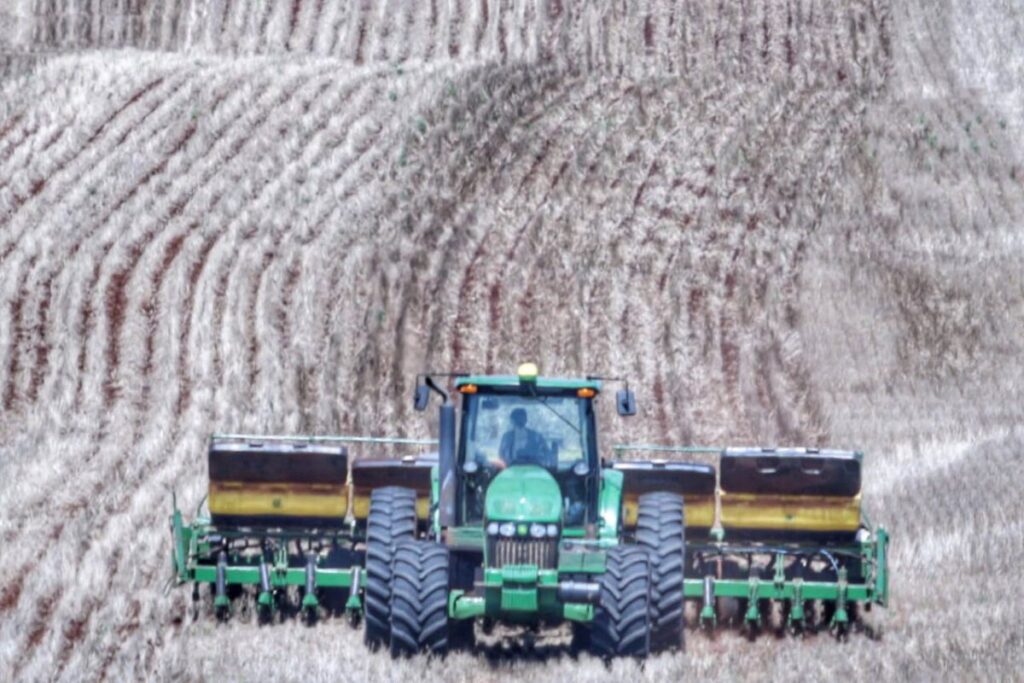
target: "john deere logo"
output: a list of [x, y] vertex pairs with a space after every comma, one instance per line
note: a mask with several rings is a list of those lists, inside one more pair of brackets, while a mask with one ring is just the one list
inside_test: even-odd
[[281, 508], [282, 504], [282, 502], [280, 498], [274, 498], [272, 501], [272, 507], [276, 509]]

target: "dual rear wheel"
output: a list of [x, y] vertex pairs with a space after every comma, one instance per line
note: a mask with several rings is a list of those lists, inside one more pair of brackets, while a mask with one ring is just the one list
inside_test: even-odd
[[636, 538], [637, 546], [646, 549], [650, 555], [651, 585], [651, 650], [656, 652], [684, 648], [684, 605], [685, 517], [683, 498], [675, 493], [656, 492], [640, 496]]
[[473, 621], [454, 622], [448, 619], [448, 600], [452, 561], [447, 547], [433, 542], [415, 540], [416, 531], [415, 492], [401, 487], [385, 487], [372, 491], [367, 527], [366, 578], [364, 597], [365, 641], [372, 648], [387, 646], [395, 655], [422, 652], [441, 654], [451, 647], [460, 647], [472, 641]]
[[639, 510], [635, 545], [622, 545], [608, 551], [605, 573], [601, 577], [600, 603], [596, 608], [589, 639], [590, 649], [596, 655], [605, 658], [624, 656], [643, 657], [650, 653], [682, 648], [684, 644], [684, 610], [683, 587], [685, 552], [684, 504], [681, 495], [658, 492], [642, 495], [639, 500]]
[[393, 579], [391, 598], [391, 652], [396, 655], [422, 652], [440, 654], [448, 650], [449, 642], [448, 597], [449, 593], [449, 550], [444, 546], [433, 542], [408, 540], [397, 544], [392, 567]]
[[415, 492], [401, 487], [385, 487], [372, 490], [367, 527], [366, 559], [365, 563], [366, 577], [364, 596], [365, 642], [372, 649], [389, 644], [391, 637], [391, 613], [392, 567], [397, 544], [414, 538], [416, 530]]

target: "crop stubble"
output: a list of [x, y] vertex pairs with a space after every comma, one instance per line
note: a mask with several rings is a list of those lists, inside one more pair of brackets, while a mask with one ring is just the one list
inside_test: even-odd
[[[1022, 170], [1013, 138], [1020, 92], [978, 98], [956, 65], [987, 69], [993, 42], [1006, 51], [1005, 30], [985, 27], [1020, 20], [994, 9], [949, 39], [963, 4], [858, 2], [623, 3], [601, 12], [567, 3], [212, 3], [186, 0], [164, 3], [64, 3], [58, 17], [44, 3], [20, 2], [11, 46], [26, 51], [67, 50], [3, 85], [0, 127], [0, 423], [5, 561], [0, 567], [0, 670], [19, 678], [172, 677], [392, 678], [423, 674], [453, 678], [648, 677], [1007, 676], [1021, 669], [1022, 631], [1012, 602], [1015, 560], [1020, 554], [1020, 363]], [[612, 665], [570, 658], [557, 636], [530, 649], [490, 640], [481, 659], [457, 654], [444, 664], [363, 655], [360, 637], [341, 623], [275, 627], [188, 621], [183, 590], [166, 595], [168, 490], [187, 507], [199, 502], [204, 484], [203, 439], [213, 429], [428, 434], [406, 402], [412, 374], [426, 366], [503, 371], [529, 356], [549, 372], [627, 374], [642, 392], [642, 415], [628, 424], [604, 413], [608, 440], [827, 444], [867, 448], [866, 501], [870, 515], [893, 529], [894, 606], [869, 622], [884, 639], [858, 635], [850, 642], [691, 637], [688, 654]], [[171, 52], [90, 52], [125, 45]], [[936, 595], [939, 582], [954, 582], [964, 592]]]

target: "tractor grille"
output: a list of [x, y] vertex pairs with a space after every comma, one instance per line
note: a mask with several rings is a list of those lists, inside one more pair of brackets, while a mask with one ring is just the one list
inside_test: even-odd
[[557, 539], [538, 539], [499, 538], [491, 540], [491, 566], [499, 568], [509, 565], [533, 564], [542, 569], [552, 569], [557, 567]]

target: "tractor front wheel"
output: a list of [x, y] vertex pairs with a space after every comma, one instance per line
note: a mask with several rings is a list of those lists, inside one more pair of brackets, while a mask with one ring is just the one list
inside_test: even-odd
[[396, 543], [414, 538], [416, 529], [415, 492], [401, 487], [385, 487], [372, 491], [368, 518], [365, 568], [366, 576], [364, 596], [365, 642], [371, 649], [389, 641], [391, 633], [390, 605], [392, 586], [392, 564]]
[[618, 546], [607, 552], [606, 569], [600, 580], [600, 604], [596, 607], [590, 635], [590, 646], [593, 653], [603, 658], [622, 656], [645, 657], [650, 651], [651, 603], [651, 566], [649, 550], [635, 546]]
[[394, 656], [420, 653], [443, 654], [448, 650], [451, 635], [448, 614], [448, 600], [450, 584], [450, 560], [448, 547], [429, 541], [404, 541], [397, 545], [392, 568], [393, 580], [391, 599], [391, 651]]

